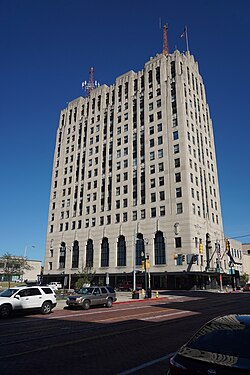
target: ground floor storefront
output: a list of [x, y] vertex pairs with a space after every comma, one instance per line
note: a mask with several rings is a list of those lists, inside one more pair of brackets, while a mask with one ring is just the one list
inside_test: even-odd
[[[219, 289], [222, 287], [230, 286], [236, 289], [239, 284], [239, 275], [233, 276], [226, 274], [221, 274], [213, 272], [192, 272], [172, 273], [168, 272], [158, 273], [140, 272], [135, 274], [135, 280], [133, 273], [113, 274], [108, 274], [108, 273], [100, 275], [96, 274], [92, 276], [91, 284], [96, 285], [110, 285], [120, 290], [133, 290], [135, 284], [137, 289], [150, 289], [159, 290], [163, 289], [178, 290], [193, 290]], [[65, 274], [55, 275], [50, 275], [43, 275], [42, 280], [43, 283], [48, 283], [53, 281], [57, 281], [62, 283], [64, 289], [76, 289], [76, 284], [80, 276], [75, 274], [69, 275]]]

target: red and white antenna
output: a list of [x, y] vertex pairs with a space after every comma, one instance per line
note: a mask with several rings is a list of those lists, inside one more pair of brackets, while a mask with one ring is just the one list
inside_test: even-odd
[[89, 79], [88, 83], [87, 81], [82, 82], [82, 89], [83, 89], [87, 92], [87, 96], [91, 96], [90, 95], [93, 89], [100, 86], [101, 85], [97, 82], [99, 81], [94, 81], [94, 68], [92, 67], [90, 67], [89, 75]]
[[164, 24], [163, 29], [163, 52], [162, 52], [165, 56], [169, 54], [168, 43], [167, 32], [168, 28], [167, 24]]

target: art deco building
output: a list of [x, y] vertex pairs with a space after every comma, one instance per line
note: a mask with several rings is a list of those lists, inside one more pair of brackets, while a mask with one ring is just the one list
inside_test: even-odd
[[[90, 267], [95, 273], [96, 282], [114, 285], [123, 280], [133, 280], [133, 274], [137, 273], [137, 281], [141, 276], [143, 258], [148, 257], [151, 287], [188, 288], [198, 283], [211, 281], [218, 267], [218, 259], [224, 254], [224, 240], [213, 130], [203, 81], [194, 58], [189, 52], [181, 53], [177, 50], [171, 54], [159, 54], [149, 60], [140, 72], [130, 71], [118, 77], [112, 86], [103, 85], [93, 89], [88, 97], [80, 97], [72, 101], [61, 111], [56, 140], [52, 178], [44, 272], [44, 277], [47, 281], [64, 279], [65, 286], [71, 287], [85, 267]], [[221, 262], [222, 272], [226, 272], [223, 261]]]

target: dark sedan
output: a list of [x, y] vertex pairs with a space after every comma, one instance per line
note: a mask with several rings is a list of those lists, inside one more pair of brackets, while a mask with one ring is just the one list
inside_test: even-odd
[[227, 315], [218, 317], [210, 321], [206, 324], [185, 344], [177, 352], [170, 360], [168, 375], [174, 375], [231, 375], [238, 374], [245, 375], [250, 374], [250, 315]]

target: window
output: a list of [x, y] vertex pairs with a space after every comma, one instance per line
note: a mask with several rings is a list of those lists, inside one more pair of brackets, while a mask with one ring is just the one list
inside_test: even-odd
[[151, 165], [150, 168], [150, 173], [153, 174], [155, 173], [155, 165]]
[[156, 208], [154, 207], [155, 208], [151, 208], [151, 217], [156, 217]]
[[178, 248], [182, 247], [181, 237], [175, 237], [175, 247]]
[[158, 166], [159, 167], [158, 170], [160, 172], [164, 171], [164, 163], [159, 163]]
[[179, 136], [178, 138], [178, 131], [174, 131], [173, 134], [173, 140], [178, 140]]
[[161, 150], [158, 150], [158, 158], [163, 158], [163, 149], [159, 149]]
[[72, 254], [72, 268], [78, 268], [79, 264], [79, 242], [75, 240], [73, 243]]
[[94, 253], [93, 246], [93, 241], [92, 239], [88, 239], [86, 247], [86, 266], [89, 267], [93, 267], [93, 251]]
[[153, 188], [156, 186], [155, 179], [151, 179], [150, 182], [150, 187]]
[[150, 139], [150, 147], [154, 147], [154, 139]]
[[176, 212], [177, 214], [181, 214], [183, 211], [182, 203], [177, 203], [176, 208]]
[[159, 177], [159, 186], [164, 186], [164, 176], [160, 176], [162, 177]]
[[161, 107], [161, 99], [158, 99], [156, 102], [157, 108]]
[[180, 167], [180, 158], [176, 158], [175, 160], [174, 158], [174, 164], [175, 168]]
[[154, 121], [154, 115], [152, 114], [150, 115], [149, 116], [149, 121], [150, 123]]
[[117, 246], [117, 266], [126, 266], [126, 246], [125, 237], [121, 235], [120, 237], [119, 235]]
[[178, 198], [182, 197], [182, 188], [180, 187], [178, 188], [176, 188], [176, 198]]
[[160, 136], [158, 138], [158, 145], [162, 145], [163, 143], [163, 138], [164, 137]]
[[160, 132], [162, 131], [162, 123], [161, 123], [157, 125], [157, 129], [159, 133]]
[[160, 111], [161, 112], [157, 112], [157, 118], [158, 120], [162, 118], [162, 112]]
[[175, 173], [175, 182], [181, 182], [181, 173], [179, 172], [180, 173]]
[[165, 216], [165, 206], [160, 206], [160, 216]]
[[133, 211], [133, 212], [132, 216], [133, 214], [132, 219], [133, 221], [137, 220], [137, 211]]
[[103, 238], [101, 246], [101, 267], [108, 267], [109, 265], [109, 243], [107, 237]]
[[151, 193], [151, 202], [156, 202], [156, 193]]
[[179, 153], [179, 144], [175, 144], [177, 145], [174, 145], [173, 149], [174, 153], [174, 154]]
[[156, 265], [165, 264], [166, 262], [165, 248], [165, 244], [163, 234], [161, 231], [157, 231], [155, 237], [154, 241], [155, 253], [155, 263]]
[[142, 209], [141, 212], [141, 219], [145, 219], [146, 217], [146, 213], [145, 209]]
[[154, 160], [155, 158], [155, 154], [153, 150], [151, 153], [150, 151], [150, 160]]
[[160, 191], [159, 193], [159, 197], [160, 201], [166, 200], [165, 199], [165, 192], [164, 191]]

